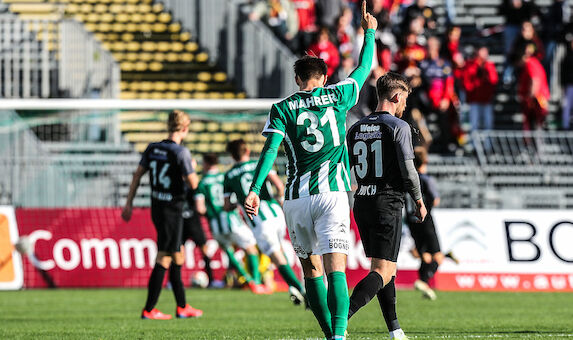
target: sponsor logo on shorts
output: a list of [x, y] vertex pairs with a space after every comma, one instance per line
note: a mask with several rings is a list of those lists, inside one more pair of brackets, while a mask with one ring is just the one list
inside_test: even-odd
[[349, 248], [349, 244], [348, 240], [341, 239], [335, 238], [337, 239], [329, 239], [329, 248], [332, 249], [339, 249], [348, 250]]

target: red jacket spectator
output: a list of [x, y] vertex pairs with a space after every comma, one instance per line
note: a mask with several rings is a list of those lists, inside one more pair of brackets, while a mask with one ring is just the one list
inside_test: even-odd
[[417, 65], [420, 62], [426, 58], [427, 54], [426, 49], [422, 46], [417, 43], [417, 38], [415, 34], [409, 33], [406, 38], [405, 46], [398, 50], [395, 56], [395, 62], [397, 66], [399, 72], [403, 72], [408, 67]]
[[291, 0], [297, 12], [299, 21], [299, 31], [308, 32], [312, 32], [316, 31], [316, 11], [315, 4], [314, 0]]
[[494, 63], [488, 60], [485, 60], [479, 57], [477, 57], [468, 61], [463, 69], [463, 85], [467, 94], [467, 102], [472, 103], [487, 104], [491, 102], [495, 93], [496, 84], [498, 83], [498, 75]]
[[340, 61], [340, 58], [337, 46], [333, 44], [330, 40], [329, 36], [328, 29], [324, 28], [320, 30], [318, 40], [309, 47], [309, 54], [312, 54], [324, 60], [328, 68], [327, 71], [327, 76], [330, 77], [335, 71], [339, 65]]
[[518, 92], [522, 105], [523, 112], [525, 116], [524, 123], [524, 129], [527, 130], [538, 128], [542, 124], [548, 112], [548, 102], [550, 98], [550, 94], [545, 70], [539, 60], [535, 57], [527, 55], [523, 57], [523, 65], [518, 84]]

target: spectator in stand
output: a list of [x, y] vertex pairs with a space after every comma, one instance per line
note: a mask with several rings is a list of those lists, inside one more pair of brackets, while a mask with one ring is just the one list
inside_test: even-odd
[[414, 33], [409, 33], [405, 38], [404, 42], [403, 47], [399, 49], [395, 56], [394, 61], [397, 67], [397, 71], [401, 73], [405, 71], [409, 67], [416, 66], [420, 62], [426, 58], [427, 53], [425, 48], [417, 42], [417, 35]]
[[541, 39], [538, 36], [533, 25], [531, 21], [526, 21], [522, 23], [520, 36], [515, 40], [514, 46], [512, 54], [514, 54], [514, 60], [518, 60], [523, 56], [518, 53], [523, 53], [526, 45], [533, 52], [533, 56], [542, 61], [543, 61], [545, 53]]
[[299, 22], [299, 30], [293, 46], [295, 51], [300, 53], [304, 53], [304, 51], [312, 42], [317, 30], [316, 21], [316, 8], [314, 0], [290, 0], [296, 10]]
[[461, 141], [462, 133], [459, 124], [459, 118], [457, 110], [457, 96], [455, 96], [453, 70], [451, 64], [440, 56], [440, 42], [437, 37], [433, 36], [428, 39], [428, 57], [420, 63], [420, 67], [423, 77], [430, 105], [430, 109], [438, 114], [440, 129], [440, 137], [435, 139], [440, 142], [436, 145], [440, 151], [446, 151], [453, 152]]
[[331, 41], [328, 28], [324, 27], [319, 30], [316, 41], [309, 47], [309, 54], [314, 55], [324, 60], [328, 68], [327, 71], [327, 76], [330, 78], [339, 66], [340, 60], [338, 49], [335, 44]]
[[403, 30], [407, 31], [407, 29], [410, 25], [411, 21], [421, 16], [424, 18], [424, 27], [432, 31], [433, 31], [437, 28], [436, 23], [436, 19], [434, 11], [432, 7], [426, 6], [426, 0], [416, 0], [416, 2], [411, 6], [407, 8], [404, 14], [402, 25]]
[[550, 98], [549, 88], [545, 71], [539, 59], [533, 56], [534, 51], [531, 45], [523, 46], [524, 50], [522, 58], [518, 61], [518, 65], [521, 69], [518, 85], [518, 97], [521, 103], [522, 110], [524, 115], [524, 122], [523, 126], [524, 130], [533, 130], [541, 128], [548, 113], [548, 102]]
[[465, 104], [465, 92], [462, 85], [463, 81], [463, 71], [465, 64], [465, 60], [463, 54], [459, 50], [460, 41], [461, 33], [461, 28], [458, 26], [450, 26], [448, 29], [446, 39], [442, 53], [445, 59], [451, 63], [453, 67], [453, 73], [455, 81], [455, 88], [459, 97], [461, 102]]
[[331, 79], [329, 79], [330, 83], [337, 83], [347, 78], [354, 69], [355, 65], [353, 57], [350, 55], [343, 55], [340, 65], [333, 75]]
[[345, 8], [343, 13], [337, 21], [336, 30], [336, 38], [339, 51], [341, 55], [351, 55], [353, 50], [354, 44], [353, 38], [357, 35], [352, 25], [352, 13], [349, 8]]
[[389, 8], [387, 6], [391, 5], [388, 0], [370, 0], [369, 3], [372, 8], [370, 12], [377, 20], [379, 24], [378, 29], [380, 31], [386, 30], [391, 24]]
[[563, 107], [562, 118], [562, 127], [565, 131], [570, 129], [570, 119], [573, 109], [573, 38], [568, 43], [566, 55], [561, 64], [561, 80], [565, 93], [564, 103]]
[[299, 25], [299, 21], [297, 13], [292, 4], [289, 0], [267, 0], [265, 1], [261, 1], [256, 4], [249, 16], [249, 19], [253, 21], [259, 20], [263, 20], [285, 44], [292, 48], [293, 40], [298, 33]]
[[548, 82], [551, 83], [551, 72], [555, 49], [562, 33], [565, 29], [566, 24], [569, 20], [570, 12], [569, 7], [566, 0], [554, 0], [543, 19], [543, 40], [546, 46], [546, 54], [543, 63], [548, 76]]
[[466, 64], [463, 70], [463, 86], [466, 92], [467, 99], [470, 109], [470, 121], [472, 130], [489, 130], [493, 129], [493, 106], [492, 102], [498, 80], [498, 75], [494, 63], [489, 60], [489, 51], [487, 47], [482, 46], [477, 49], [475, 57], [469, 60]]
[[520, 0], [504, 0], [499, 8], [499, 12], [505, 19], [505, 26], [503, 31], [504, 35], [504, 49], [507, 58], [510, 54], [514, 45], [515, 40], [518, 36], [523, 22], [527, 21], [531, 21], [537, 12], [535, 5], [531, 2]]
[[510, 84], [513, 80], [513, 63], [520, 57], [513, 54], [515, 41], [519, 35], [523, 22], [532, 20], [535, 16], [537, 12], [535, 5], [531, 2], [527, 2], [523, 0], [504, 0], [499, 8], [499, 12], [505, 19], [505, 26], [503, 31], [504, 39], [504, 50], [506, 58], [506, 62], [503, 80], [505, 84]]
[[318, 26], [331, 28], [335, 26], [337, 19], [341, 16], [343, 11], [345, 7], [345, 0], [315, 0], [316, 5], [317, 21]]

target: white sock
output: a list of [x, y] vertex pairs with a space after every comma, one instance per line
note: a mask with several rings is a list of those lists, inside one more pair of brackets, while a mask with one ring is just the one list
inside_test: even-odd
[[405, 338], [405, 334], [404, 331], [400, 328], [396, 330], [390, 332], [390, 338], [393, 339], [403, 339]]

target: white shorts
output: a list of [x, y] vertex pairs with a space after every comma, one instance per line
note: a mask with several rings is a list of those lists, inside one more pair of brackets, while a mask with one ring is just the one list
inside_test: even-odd
[[[286, 233], [286, 224], [284, 214], [280, 205], [273, 203], [269, 203], [266, 201], [261, 201], [261, 205], [259, 211], [259, 215], [254, 217], [253, 222], [254, 222], [253, 233], [260, 251], [266, 255], [270, 255], [273, 253], [282, 249], [281, 242]], [[265, 215], [265, 220], [261, 220], [261, 213]]]
[[[213, 236], [223, 249], [234, 244], [243, 249], [256, 245], [256, 240], [250, 227], [236, 214], [229, 214], [228, 218], [221, 218], [222, 223], [230, 223], [230, 228], [225, 227], [218, 229], [211, 229], [214, 230], [231, 230], [231, 232], [213, 234]], [[218, 223], [217, 219], [212, 219], [210, 222], [212, 226]]]
[[286, 217], [289, 234], [293, 247], [298, 257], [306, 259], [310, 255], [323, 255], [329, 253], [339, 253], [348, 254], [350, 243], [349, 239], [350, 219], [350, 213], [347, 192], [328, 192], [308, 196], [292, 200], [286, 200], [283, 205]]

